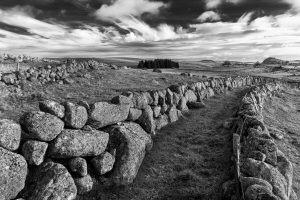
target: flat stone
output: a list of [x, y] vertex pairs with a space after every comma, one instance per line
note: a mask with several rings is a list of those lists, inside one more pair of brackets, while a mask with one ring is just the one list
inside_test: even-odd
[[66, 129], [62, 131], [62, 133], [49, 145], [49, 149], [48, 156], [55, 158], [67, 158], [80, 157], [97, 156], [104, 152], [108, 143], [109, 138], [109, 134], [105, 132], [93, 130], [95, 131], [74, 130]]
[[97, 129], [120, 122], [125, 121], [128, 117], [130, 106], [129, 104], [122, 104], [120, 105], [110, 104], [106, 102], [98, 102], [94, 104], [92, 104], [90, 110], [90, 114], [88, 124]]
[[119, 125], [109, 127], [107, 131], [109, 132], [111, 137], [111, 141], [116, 148], [116, 161], [112, 176], [114, 181], [118, 185], [126, 185], [132, 183], [136, 176], [143, 160], [145, 155], [145, 152], [150, 150], [152, 147], [152, 140], [149, 134], [146, 133], [141, 127], [141, 126], [133, 122], [126, 122]]
[[88, 119], [88, 114], [86, 108], [82, 106], [76, 105], [72, 103], [68, 102], [66, 102], [64, 106], [65, 106], [65, 115], [64, 120], [67, 126], [73, 128], [77, 129], [81, 129], [86, 123]]
[[99, 156], [96, 157], [92, 159], [92, 163], [96, 172], [100, 175], [106, 174], [106, 173], [110, 172], [113, 168], [113, 166], [115, 162], [115, 157], [109, 153], [107, 152], [105, 152]]
[[44, 142], [36, 141], [32, 140], [29, 140], [25, 142], [22, 147], [22, 153], [29, 165], [39, 165], [43, 163], [45, 154], [48, 147], [48, 143]]
[[0, 146], [7, 149], [7, 150], [14, 151], [18, 149], [20, 144], [21, 136], [21, 129], [20, 125], [15, 122], [11, 120], [5, 119], [1, 119], [0, 122]]
[[54, 101], [48, 100], [43, 101], [39, 102], [39, 107], [41, 111], [54, 115], [60, 118], [63, 118], [65, 114], [65, 107], [62, 105]]
[[74, 200], [77, 195], [77, 190], [76, 186], [72, 177], [66, 168], [61, 164], [56, 163], [52, 162], [46, 162], [39, 166], [35, 173], [33, 174], [28, 182], [29, 188], [29, 194], [27, 199], [34, 200]]
[[3, 200], [10, 199], [14, 199], [18, 194], [24, 187], [27, 174], [27, 165], [26, 161], [23, 156], [20, 155], [9, 151], [1, 147], [0, 148], [0, 199]]
[[33, 111], [35, 112], [30, 112], [23, 115], [20, 121], [23, 128], [28, 134], [32, 139], [35, 139], [43, 141], [51, 141], [57, 137], [63, 129], [64, 127], [64, 122], [57, 117], [53, 115], [39, 111]]

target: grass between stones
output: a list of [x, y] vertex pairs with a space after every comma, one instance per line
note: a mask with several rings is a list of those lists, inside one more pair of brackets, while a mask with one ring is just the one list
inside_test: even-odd
[[235, 108], [243, 94], [242, 90], [235, 90], [226, 94], [214, 96], [206, 101], [206, 107], [199, 110], [193, 110], [188, 113], [180, 120], [160, 130], [154, 140], [154, 144], [153, 148], [146, 156], [140, 169], [137, 177], [133, 184], [123, 188], [111, 188], [107, 190], [97, 189], [90, 194], [82, 196], [77, 199], [129, 199], [133, 200], [148, 199], [162, 200], [165, 199], [203, 199], [222, 200], [222, 194], [221, 185], [232, 177], [231, 148], [231, 142], [232, 132], [223, 128], [222, 123], [233, 115]]

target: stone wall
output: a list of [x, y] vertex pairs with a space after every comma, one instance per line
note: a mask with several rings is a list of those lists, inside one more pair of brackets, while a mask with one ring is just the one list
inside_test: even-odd
[[[93, 186], [106, 179], [108, 185], [126, 185], [132, 183], [136, 176], [146, 153], [152, 149], [152, 138], [156, 135], [157, 131], [170, 123], [177, 121], [188, 109], [200, 108], [204, 106], [202, 100], [234, 88], [254, 85], [264, 82], [264, 78], [254, 77], [237, 77], [233, 78], [225, 78], [211, 79], [191, 84], [173, 85], [166, 89], [141, 92], [127, 92], [115, 97], [109, 102], [97, 102], [89, 105], [84, 100], [75, 104], [70, 102], [60, 103], [48, 100], [39, 103], [40, 110], [27, 113], [22, 116], [19, 123], [8, 120], [0, 120], [0, 199], [13, 199], [17, 197], [30, 200], [35, 199], [75, 199], [77, 195], [81, 195], [92, 190]], [[274, 162], [272, 152], [268, 153], [267, 161]]]
[[20, 71], [8, 73], [1, 74], [0, 79], [3, 82], [8, 85], [13, 85], [17, 86], [23, 81], [29, 81], [33, 82], [37, 81], [43, 84], [50, 82], [54, 83], [55, 82], [61, 84], [68, 82], [68, 77], [72, 74], [84, 69], [95, 69], [109, 66], [108, 64], [102, 63], [95, 60], [78, 61], [74, 60], [69, 60], [62, 64], [48, 64], [42, 67], [41, 66], [37, 67], [32, 67], [24, 71]]
[[[280, 85], [276, 84], [266, 84], [254, 87], [242, 98], [237, 115], [237, 120], [234, 127], [233, 142], [233, 154], [236, 180], [231, 182], [232, 183], [236, 184], [236, 194], [227, 191], [227, 198], [232, 199], [231, 195], [235, 196], [235, 199], [241, 199], [254, 200], [259, 199], [290, 200], [297, 200], [297, 197], [292, 188], [293, 174], [293, 168], [292, 164], [288, 159], [278, 148], [270, 134], [263, 120], [263, 106], [265, 98], [271, 96], [279, 90]], [[223, 190], [228, 190], [230, 183], [230, 181], [223, 185]]]

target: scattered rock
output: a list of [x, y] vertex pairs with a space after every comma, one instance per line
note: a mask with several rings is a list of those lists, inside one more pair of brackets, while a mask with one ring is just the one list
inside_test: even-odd
[[141, 127], [141, 126], [133, 122], [126, 122], [119, 125], [109, 127], [107, 131], [110, 133], [112, 142], [116, 147], [117, 151], [116, 152], [116, 161], [113, 173], [113, 178], [114, 182], [118, 185], [126, 185], [132, 183], [136, 176], [140, 166], [144, 158], [146, 150], [149, 151], [152, 147], [152, 140], [149, 134], [146, 133]]
[[57, 163], [51, 162], [46, 162], [39, 166], [37, 170], [33, 175], [29, 181], [29, 195], [28, 199], [33, 200], [53, 200], [57, 199], [66, 200], [74, 200], [77, 195], [77, 189], [73, 179], [66, 168], [62, 165]]
[[0, 122], [0, 146], [7, 149], [7, 150], [14, 151], [18, 149], [20, 144], [21, 136], [21, 129], [20, 125], [13, 121], [5, 119], [1, 119]]
[[92, 163], [96, 172], [100, 175], [106, 174], [106, 173], [111, 171], [115, 162], [115, 157], [109, 153], [107, 152], [106, 152], [102, 154], [101, 155], [96, 157], [92, 159]]
[[87, 176], [88, 173], [87, 168], [87, 163], [85, 159], [80, 157], [75, 157], [77, 158], [73, 158], [69, 160], [68, 165], [70, 169], [72, 172], [77, 174], [82, 177]]
[[27, 164], [25, 158], [20, 155], [9, 151], [1, 147], [0, 148], [0, 199], [6, 200], [7, 199], [14, 199], [17, 195], [24, 187], [27, 174]]
[[46, 101], [39, 102], [39, 107], [41, 111], [54, 115], [60, 118], [63, 118], [65, 114], [65, 107], [62, 105], [54, 101], [48, 100], [44, 100]]
[[73, 128], [77, 129], [81, 129], [86, 123], [88, 119], [88, 114], [86, 108], [82, 106], [79, 106], [69, 102], [66, 102], [65, 105], [65, 115], [64, 120], [67, 126]]
[[48, 153], [50, 157], [55, 158], [69, 158], [78, 157], [97, 156], [104, 152], [108, 143], [109, 134], [101, 131], [94, 131], [72, 130], [66, 129], [50, 144]]
[[23, 115], [20, 121], [21, 124], [24, 130], [27, 131], [28, 135], [33, 139], [41, 140], [42, 141], [51, 141], [57, 137], [63, 129], [64, 127], [64, 122], [57, 117], [53, 115], [46, 113], [38, 111], [33, 111], [35, 112], [30, 112]]
[[92, 178], [88, 173], [86, 176], [82, 177], [78, 177], [74, 178], [74, 181], [77, 188], [77, 193], [81, 195], [86, 194], [88, 192], [90, 192], [93, 188], [94, 183], [93, 182]]
[[88, 124], [97, 129], [120, 122], [125, 121], [128, 117], [130, 106], [131, 105], [125, 104], [120, 105], [110, 104], [106, 102], [98, 102], [94, 104], [92, 104], [90, 110], [90, 114]]
[[44, 157], [46, 153], [46, 151], [48, 147], [48, 143], [44, 142], [36, 141], [32, 140], [29, 140], [25, 142], [22, 147], [22, 153], [29, 165], [40, 165], [44, 161]]

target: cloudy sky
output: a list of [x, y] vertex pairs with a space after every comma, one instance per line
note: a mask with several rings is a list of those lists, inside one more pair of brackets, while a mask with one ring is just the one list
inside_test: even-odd
[[24, 54], [45, 57], [61, 57], [65, 56], [80, 57], [104, 57], [173, 58], [198, 60], [205, 59], [225, 60], [225, 59], [250, 61], [259, 60], [269, 56], [273, 56], [285, 59], [300, 59], [300, 0], [0, 0], [0, 53], [6, 52], [16, 54]]

